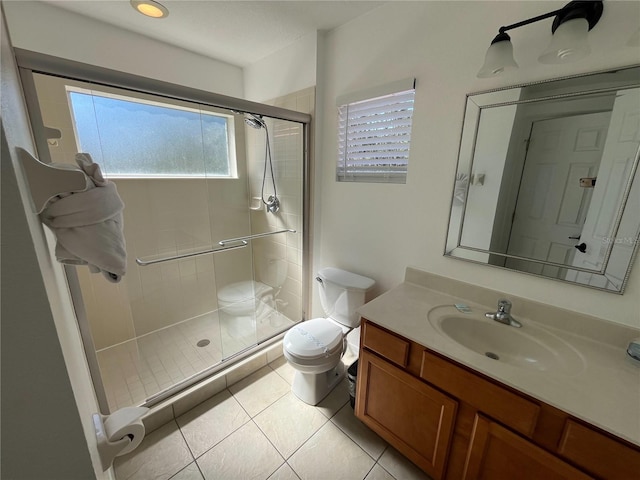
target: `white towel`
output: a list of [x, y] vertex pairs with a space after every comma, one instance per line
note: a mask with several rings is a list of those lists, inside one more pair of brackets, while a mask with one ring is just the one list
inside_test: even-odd
[[62, 194], [52, 199], [40, 215], [42, 222], [52, 229], [57, 238], [56, 255], [58, 262], [75, 265], [88, 265], [93, 273], [101, 272], [110, 282], [119, 282], [126, 271], [126, 254], [124, 237], [122, 212], [124, 205], [117, 192], [115, 184], [105, 179], [102, 174], [99, 165], [93, 162], [89, 154], [79, 152], [75, 158], [80, 168], [88, 177], [88, 189], [82, 192]]

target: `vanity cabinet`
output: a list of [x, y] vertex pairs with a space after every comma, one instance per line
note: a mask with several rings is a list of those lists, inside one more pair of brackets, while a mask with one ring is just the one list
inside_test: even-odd
[[434, 478], [443, 478], [450, 441], [452, 437], [457, 406], [457, 402], [425, 383], [417, 381], [409, 374], [371, 353], [364, 351], [360, 357], [358, 377], [366, 378], [361, 387], [364, 391], [357, 406], [357, 415], [373, 430], [392, 444], [402, 453]]
[[468, 450], [462, 480], [487, 479], [504, 479], [535, 480], [546, 479], [587, 480], [592, 478], [565, 462], [529, 441], [514, 433], [500, 424], [478, 414], [475, 419]]
[[589, 425], [560, 410], [512, 389], [383, 328], [363, 318], [355, 413], [358, 418], [436, 480], [464, 480], [517, 478], [521, 480], [554, 479], [588, 479], [592, 478], [629, 480], [640, 477], [640, 448]]

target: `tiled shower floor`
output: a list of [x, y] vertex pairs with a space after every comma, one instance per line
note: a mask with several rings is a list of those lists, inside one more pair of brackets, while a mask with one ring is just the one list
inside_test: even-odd
[[186, 412], [146, 436], [140, 446], [130, 454], [115, 459], [116, 480], [341, 480], [429, 480], [427, 476], [356, 418], [349, 403], [346, 379], [317, 406], [310, 406], [297, 399], [290, 391], [294, 371], [281, 356], [276, 360]]
[[221, 325], [220, 316], [224, 313], [213, 312], [197, 317], [114, 346], [99, 350], [97, 356], [103, 383], [111, 412], [124, 407], [142, 404], [150, 397], [188, 378], [257, 343], [257, 339], [267, 339], [289, 328], [294, 322], [275, 311], [258, 323], [257, 328], [241, 335]]

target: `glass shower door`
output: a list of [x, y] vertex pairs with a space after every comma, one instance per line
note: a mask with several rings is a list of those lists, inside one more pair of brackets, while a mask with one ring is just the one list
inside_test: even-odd
[[[145, 403], [221, 362], [235, 353], [223, 348], [216, 290], [216, 267], [213, 256], [232, 255], [227, 262], [236, 278], [252, 277], [250, 245], [241, 243], [214, 254], [189, 256], [195, 252], [220, 248], [217, 241], [229, 236], [245, 235], [250, 232], [244, 147], [242, 138], [235, 138], [237, 122], [241, 133], [244, 124], [241, 118], [226, 110], [40, 74], [33, 74], [43, 125], [60, 130], [61, 137], [48, 140], [48, 155], [54, 163], [73, 164], [76, 152], [88, 152], [108, 179], [115, 184], [124, 203], [124, 233], [127, 251], [127, 273], [120, 283], [113, 284], [81, 267], [76, 268], [83, 302], [110, 410]], [[145, 265], [136, 264], [137, 258], [150, 263]]]
[[[236, 135], [246, 147], [246, 173], [240, 176], [247, 179], [247, 192], [244, 198], [230, 204], [229, 195], [222, 193], [211, 203], [214, 209], [222, 208], [226, 212], [238, 212], [227, 217], [227, 223], [235, 226], [231, 230], [227, 227], [221, 235], [226, 239], [242, 238], [249, 243], [250, 248], [227, 255], [214, 257], [223, 354], [226, 358], [246, 349], [266, 341], [283, 332], [302, 319], [302, 287], [303, 129], [300, 123], [246, 114], [247, 121], [242, 133]], [[245, 217], [237, 211], [247, 212]], [[212, 222], [216, 226], [225, 222]]]
[[[33, 74], [39, 110], [32, 116], [42, 118], [44, 126], [59, 130], [62, 136], [47, 140], [47, 156], [55, 163], [73, 164], [76, 152], [89, 152], [110, 181], [114, 182], [124, 203], [124, 231], [127, 253], [127, 273], [119, 283], [108, 283], [102, 276], [91, 274], [86, 267], [69, 268], [77, 276], [82, 303], [78, 316], [86, 319], [91, 339], [86, 344], [94, 351], [110, 411], [130, 405], [151, 404], [221, 368], [302, 320], [303, 124], [264, 117], [259, 130], [244, 123], [246, 116], [230, 110], [42, 74]], [[278, 196], [280, 208], [267, 210], [263, 200]], [[266, 168], [265, 158], [267, 129], [273, 162]]]

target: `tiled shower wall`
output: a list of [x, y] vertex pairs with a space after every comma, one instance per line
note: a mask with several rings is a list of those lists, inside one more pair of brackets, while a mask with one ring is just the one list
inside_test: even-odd
[[[259, 269], [261, 264], [258, 259], [271, 257], [287, 259], [287, 278], [278, 297], [278, 310], [292, 320], [298, 321], [302, 310], [303, 252], [303, 166], [300, 160], [303, 156], [302, 125], [291, 122], [276, 120], [267, 120], [272, 143], [272, 154], [278, 196], [281, 202], [280, 211], [275, 214], [268, 213], [265, 209], [251, 210], [252, 233], [285, 229], [294, 229], [297, 233], [288, 233], [254, 240], [254, 266]], [[249, 173], [250, 197], [260, 197], [264, 164], [264, 132], [254, 130], [248, 134], [247, 168]], [[311, 87], [264, 103], [313, 115], [315, 100], [315, 88]], [[267, 168], [268, 177], [265, 189], [265, 198], [271, 193], [270, 174]], [[260, 270], [255, 274], [260, 280]]]
[[[124, 213], [125, 235], [127, 246], [127, 272], [120, 284], [109, 284], [101, 276], [90, 274], [86, 268], [78, 268], [86, 310], [90, 323], [96, 348], [101, 349], [217, 309], [217, 287], [251, 277], [251, 257], [249, 249], [237, 250], [141, 267], [134, 262], [136, 257], [170, 256], [190, 251], [208, 249], [220, 239], [249, 234], [249, 220], [245, 181], [235, 180], [169, 179], [163, 180], [148, 180], [120, 179], [114, 181], [126, 206]], [[225, 195], [225, 191], [235, 188], [244, 190], [244, 195]], [[234, 182], [234, 186], [226, 185], [221, 182]], [[237, 205], [234, 201], [242, 201], [243, 205]]]
[[[222, 239], [249, 234], [250, 230], [246, 181], [242, 179], [208, 179], [126, 180], [115, 180], [125, 204], [125, 231], [128, 255], [128, 272], [125, 276], [129, 303], [134, 322], [136, 337], [144, 334], [217, 309], [217, 288], [251, 276], [251, 257], [249, 249], [237, 250], [140, 267], [135, 264], [135, 257], [170, 256], [185, 252], [208, 249]], [[88, 309], [89, 317], [101, 314]]]

